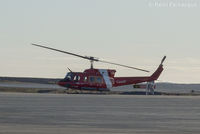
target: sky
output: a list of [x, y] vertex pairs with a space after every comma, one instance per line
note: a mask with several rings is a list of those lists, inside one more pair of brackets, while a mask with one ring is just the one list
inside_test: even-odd
[[164, 64], [164, 70], [158, 81], [161, 82], [186, 83], [200, 83], [200, 4], [199, 0], [19, 0], [15, 1], [11, 0], [0, 0], [0, 69], [0, 76], [25, 77], [63, 78], [68, 70], [67, 67], [74, 71], [81, 72], [90, 67], [89, 61], [68, 55], [39, 48], [29, 45], [35, 43], [83, 55], [98, 57], [103, 60], [124, 64], [145, 69], [151, 72], [147, 73], [117, 66], [99, 63], [94, 64], [94, 68], [117, 69], [116, 76], [146, 76], [150, 75], [155, 71], [164, 55], [168, 56]]

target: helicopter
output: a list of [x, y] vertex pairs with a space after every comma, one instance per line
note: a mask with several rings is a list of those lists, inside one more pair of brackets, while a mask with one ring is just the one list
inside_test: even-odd
[[110, 61], [101, 60], [92, 56], [84, 56], [77, 54], [57, 49], [49, 47], [42, 45], [34, 44], [30, 44], [37, 47], [48, 49], [51, 50], [70, 55], [85, 59], [90, 61], [90, 68], [85, 70], [83, 71], [85, 72], [74, 72], [70, 69], [68, 67], [69, 72], [67, 73], [65, 78], [60, 80], [57, 84], [62, 87], [64, 87], [67, 89], [81, 90], [100, 91], [110, 91], [111, 88], [120, 86], [129, 85], [135, 84], [135, 86], [136, 87], [140, 87], [140, 86], [136, 84], [147, 82], [146, 88], [147, 87], [155, 88], [155, 84], [154, 81], [158, 79], [163, 70], [163, 62], [165, 61], [166, 57], [165, 55], [163, 58], [160, 64], [154, 73], [150, 76], [130, 77], [115, 77], [116, 70], [112, 69], [97, 69], [93, 67], [94, 62], [98, 62], [116, 65], [119, 66], [133, 69], [145, 72], [149, 72], [150, 71], [134, 67], [121, 64], [117, 63], [109, 62]]

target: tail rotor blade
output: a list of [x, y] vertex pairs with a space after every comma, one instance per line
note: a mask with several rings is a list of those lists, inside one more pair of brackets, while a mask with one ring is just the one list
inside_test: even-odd
[[166, 57], [167, 56], [164, 56], [161, 62], [162, 65], [164, 61], [165, 61]]

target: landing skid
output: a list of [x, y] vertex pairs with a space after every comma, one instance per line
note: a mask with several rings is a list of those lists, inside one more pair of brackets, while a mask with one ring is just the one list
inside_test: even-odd
[[70, 94], [109, 94], [110, 92], [110, 90], [87, 90], [73, 89], [69, 89], [65, 91], [65, 93]]

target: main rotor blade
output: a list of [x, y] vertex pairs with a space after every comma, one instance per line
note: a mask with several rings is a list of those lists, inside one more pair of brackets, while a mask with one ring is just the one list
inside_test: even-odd
[[44, 46], [36, 44], [30, 44], [38, 47], [49, 49], [52, 50], [63, 53], [75, 56], [86, 59], [91, 60], [91, 57], [82, 56], [77, 54], [72, 53], [65, 51], [60, 50], [49, 47]]
[[111, 64], [120, 66], [133, 69], [146, 72], [150, 72], [147, 70], [142, 69], [129, 66], [116, 63], [106, 61], [100, 60], [99, 61], [99, 62]]
[[48, 47], [41, 45], [35, 44], [31, 44], [31, 45], [43, 48], [48, 49], [59, 52], [75, 56], [85, 59], [89, 60], [93, 62], [94, 61], [99, 61], [99, 62], [111, 64], [120, 66], [129, 68], [141, 71], [148, 72], [149, 72], [149, 71], [142, 69], [129, 66], [116, 63], [106, 61], [100, 60], [94, 57], [89, 57], [76, 54], [65, 51], [64, 51], [57, 49], [49, 47]]

